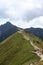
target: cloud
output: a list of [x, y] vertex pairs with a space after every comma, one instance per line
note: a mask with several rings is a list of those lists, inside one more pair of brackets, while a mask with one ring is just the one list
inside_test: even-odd
[[[37, 16], [38, 15], [39, 15], [40, 12], [41, 12], [40, 9], [42, 5], [43, 4], [38, 1], [37, 0], [35, 1], [35, 0], [0, 0], [0, 13], [1, 14], [0, 17], [6, 18], [7, 17], [7, 18], [19, 18], [25, 15], [27, 17], [28, 16], [29, 18], [31, 19], [32, 17], [29, 17], [29, 16], [33, 16], [34, 17], [35, 15]], [[39, 8], [38, 11], [37, 8]], [[35, 13], [33, 14], [33, 13]], [[43, 0], [42, 0], [43, 1]], [[40, 12], [39, 11], [40, 11]], [[39, 12], [39, 13], [38, 12]], [[26, 14], [26, 15], [25, 14]], [[28, 15], [27, 15], [28, 14]], [[36, 14], [37, 14], [37, 15]]]
[[[31, 26], [32, 25], [33, 26], [33, 20], [37, 21], [35, 20], [37, 19], [38, 20], [40, 17], [41, 16], [42, 18], [43, 14], [43, 0], [0, 0], [0, 19], [2, 20], [3, 19], [7, 21], [8, 20], [15, 24], [16, 25], [22, 27], [27, 27]], [[32, 22], [30, 22], [31, 20]], [[31, 23], [31, 25], [29, 24]], [[29, 22], [29, 23], [28, 24], [28, 22]], [[39, 22], [38, 21], [38, 23], [39, 23]], [[0, 24], [1, 24], [1, 23], [0, 22]], [[42, 24], [41, 23], [41, 25], [42, 25]]]
[[41, 28], [43, 28], [43, 16], [39, 16], [41, 17], [35, 18], [32, 20], [28, 22], [25, 21], [24, 23], [24, 21], [20, 19], [21, 20], [16, 20], [16, 23], [14, 20], [10, 20], [12, 21], [12, 24], [14, 24], [19, 27], [24, 28], [28, 28], [33, 27], [38, 28], [36, 27]]
[[23, 17], [23, 21], [24, 20], [28, 21], [40, 16], [43, 16], [43, 10], [38, 9], [34, 9], [32, 10], [27, 10], [24, 15]]

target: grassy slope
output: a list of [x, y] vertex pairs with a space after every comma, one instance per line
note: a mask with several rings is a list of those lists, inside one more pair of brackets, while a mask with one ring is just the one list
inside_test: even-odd
[[37, 64], [35, 65], [43, 65], [43, 61], [42, 61]]
[[21, 34], [17, 33], [16, 33], [14, 34], [0, 44], [0, 65], [21, 65], [28, 61], [28, 62], [39, 61], [39, 57], [35, 54], [29, 51], [34, 51], [34, 49], [31, 45], [30, 42], [25, 40]]
[[42, 49], [43, 52], [43, 41], [36, 36], [35, 36], [31, 34], [27, 33], [27, 37], [28, 35], [29, 37], [33, 42], [34, 44], [38, 46], [38, 47]]

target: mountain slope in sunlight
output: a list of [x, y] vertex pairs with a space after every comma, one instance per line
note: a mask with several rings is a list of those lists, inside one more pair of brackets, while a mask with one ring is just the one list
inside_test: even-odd
[[35, 51], [35, 50], [30, 43], [31, 42], [23, 38], [25, 37], [21, 36], [23, 35], [17, 32], [16, 33], [12, 35], [1, 43], [0, 44], [0, 65], [23, 65], [28, 62], [28, 65], [32, 63], [35, 63], [39, 61], [40, 59], [36, 54], [31, 51]]

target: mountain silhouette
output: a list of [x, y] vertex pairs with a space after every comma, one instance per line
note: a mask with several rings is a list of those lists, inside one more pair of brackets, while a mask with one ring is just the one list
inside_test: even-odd
[[37, 36], [43, 40], [43, 29], [41, 28], [34, 28], [30, 27], [32, 28], [28, 28], [24, 30], [32, 34]]
[[13, 25], [9, 22], [5, 23], [5, 24], [0, 26], [0, 42], [4, 40], [8, 37], [14, 33], [18, 30], [18, 27], [17, 27]]

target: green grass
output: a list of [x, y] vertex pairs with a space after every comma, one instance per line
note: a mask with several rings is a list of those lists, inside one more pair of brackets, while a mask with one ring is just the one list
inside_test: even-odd
[[43, 41], [38, 37], [29, 33], [27, 33], [27, 36], [32, 40], [34, 44], [38, 46], [38, 47], [42, 49], [42, 53], [43, 51]]
[[35, 65], [43, 65], [43, 61], [40, 61], [40, 62]]
[[38, 47], [42, 49], [42, 53], [43, 51], [43, 41], [37, 37], [36, 36], [32, 36], [33, 42], [34, 44], [38, 46]]
[[29, 51], [34, 51], [34, 49], [31, 45], [29, 41], [25, 40], [21, 34], [20, 33], [16, 33], [14, 34], [1, 43], [0, 44], [0, 65], [22, 65], [27, 62], [31, 62], [35, 61], [33, 62], [37, 61], [38, 62], [40, 58], [35, 54]]

